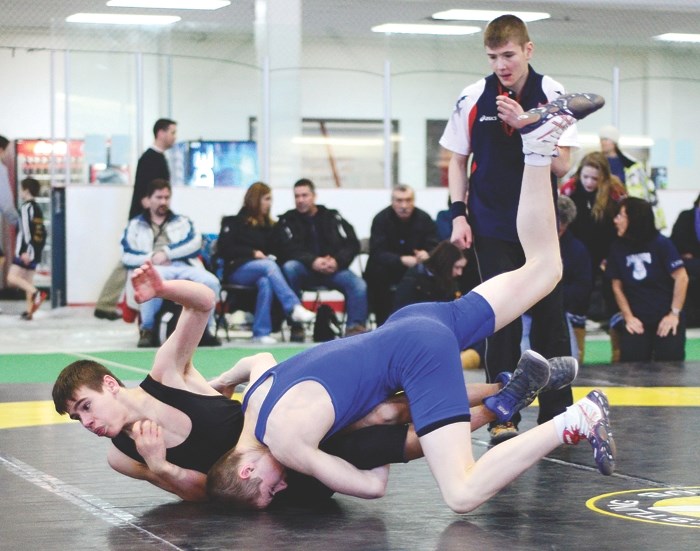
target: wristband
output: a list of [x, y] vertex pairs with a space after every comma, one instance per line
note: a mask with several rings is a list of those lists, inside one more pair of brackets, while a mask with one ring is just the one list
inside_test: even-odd
[[458, 217], [463, 216], [466, 218], [466, 206], [465, 202], [461, 201], [453, 201], [450, 205], [449, 209], [452, 221], [453, 220]]
[[676, 316], [680, 316], [679, 315], [681, 311], [681, 310], [677, 308], [673, 308], [672, 306], [671, 311], [671, 313]]

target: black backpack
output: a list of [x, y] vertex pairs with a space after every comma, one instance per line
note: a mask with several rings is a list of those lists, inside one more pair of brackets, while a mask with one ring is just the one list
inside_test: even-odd
[[324, 342], [332, 340], [339, 337], [341, 334], [341, 324], [332, 308], [329, 305], [323, 304], [318, 307], [314, 325], [313, 338], [313, 342]]

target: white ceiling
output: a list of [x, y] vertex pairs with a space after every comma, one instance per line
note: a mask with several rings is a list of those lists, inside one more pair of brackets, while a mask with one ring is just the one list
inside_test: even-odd
[[[652, 36], [669, 32], [700, 33], [700, 0], [542, 0], [534, 2], [491, 0], [469, 2], [462, 0], [302, 0], [302, 28], [305, 36], [348, 38], [372, 37], [370, 27], [383, 23], [429, 23], [431, 13], [451, 8], [516, 9], [551, 12], [552, 19], [529, 24], [534, 41], [540, 43], [619, 45], [644, 48], [658, 46]], [[1, 0], [0, 5], [0, 31], [16, 30], [34, 33], [49, 30], [53, 36], [71, 33], [76, 27], [65, 22], [65, 16], [78, 12], [160, 13], [164, 11], [107, 8], [103, 0]], [[168, 32], [180, 32], [253, 34], [255, 0], [232, 0], [231, 5], [216, 11], [197, 11], [183, 10], [167, 11], [182, 16], [182, 21], [169, 28]]]

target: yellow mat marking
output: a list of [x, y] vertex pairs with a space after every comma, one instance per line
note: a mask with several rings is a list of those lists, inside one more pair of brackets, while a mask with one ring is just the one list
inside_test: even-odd
[[[700, 387], [597, 387], [603, 389], [608, 397], [612, 407], [700, 407]], [[27, 427], [71, 422], [67, 415], [61, 416], [56, 413], [52, 401], [36, 401], [0, 403], [0, 429]], [[595, 387], [574, 387], [573, 391], [575, 401], [584, 396]], [[241, 400], [241, 395], [234, 395], [234, 399]]]

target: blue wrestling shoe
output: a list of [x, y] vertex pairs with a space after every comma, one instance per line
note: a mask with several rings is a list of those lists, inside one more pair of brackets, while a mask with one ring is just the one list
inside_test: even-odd
[[550, 365], [550, 378], [546, 386], [541, 389], [540, 392], [559, 390], [571, 384], [575, 379], [577, 375], [579, 366], [577, 359], [571, 356], [565, 356], [550, 358], [548, 361]]
[[562, 435], [564, 443], [576, 445], [582, 438], [588, 440], [593, 449], [594, 457], [598, 470], [604, 475], [611, 475], [615, 469], [616, 446], [611, 432], [609, 417], [609, 403], [607, 398], [601, 390], [596, 389], [567, 409], [564, 415], [574, 414], [565, 427]]
[[539, 354], [531, 350], [527, 350], [523, 353], [509, 382], [497, 393], [484, 399], [482, 404], [495, 415], [498, 423], [504, 423], [510, 420], [514, 414], [530, 404], [535, 398], [542, 388], [546, 386], [550, 378], [550, 363]]
[[517, 118], [527, 124], [519, 129], [523, 142], [523, 152], [527, 154], [534, 153], [548, 156], [552, 155], [559, 138], [564, 131], [578, 120], [582, 119], [603, 107], [605, 101], [603, 97], [592, 93], [575, 93], [562, 96], [541, 107], [531, 109]]

